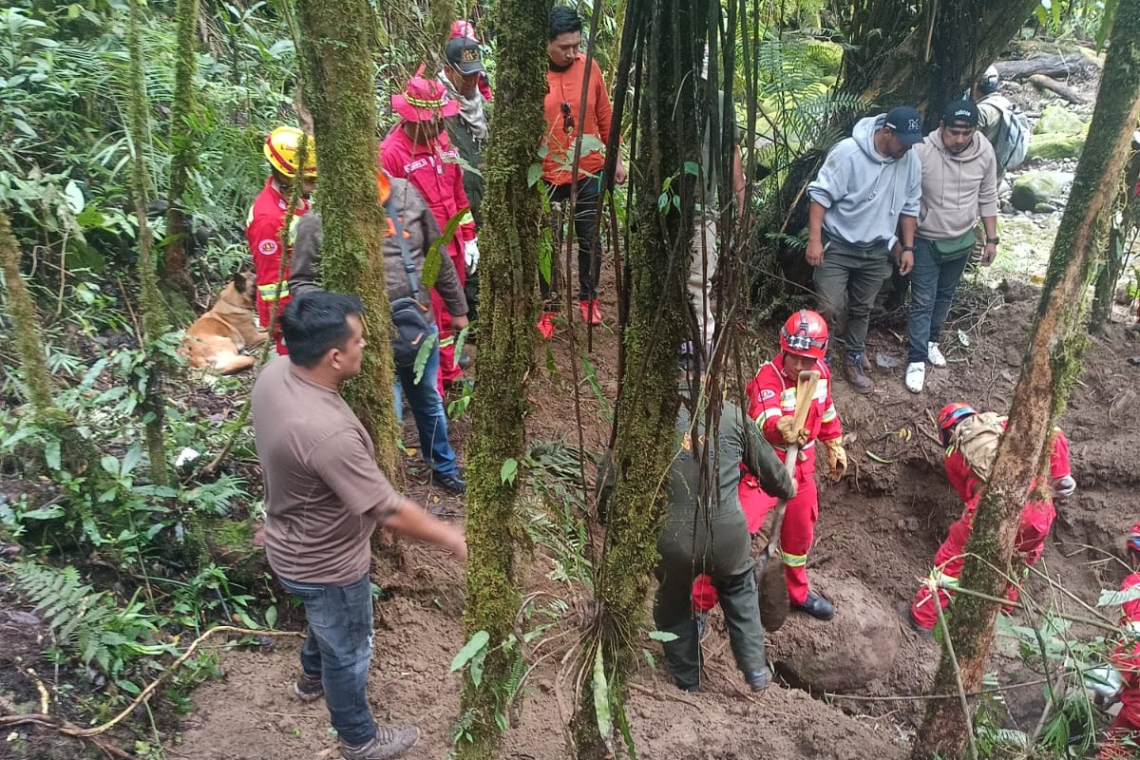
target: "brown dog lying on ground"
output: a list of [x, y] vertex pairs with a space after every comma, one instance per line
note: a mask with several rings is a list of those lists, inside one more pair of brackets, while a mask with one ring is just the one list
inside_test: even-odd
[[224, 375], [234, 374], [252, 367], [256, 360], [252, 357], [239, 354], [242, 349], [255, 347], [267, 339], [267, 333], [258, 326], [253, 312], [255, 296], [256, 281], [253, 273], [236, 273], [233, 279], [222, 291], [214, 305], [188, 328], [181, 352], [189, 356], [188, 362], [191, 367], [208, 369]]

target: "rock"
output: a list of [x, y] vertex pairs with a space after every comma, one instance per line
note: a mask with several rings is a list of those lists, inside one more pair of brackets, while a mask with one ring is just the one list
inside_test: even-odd
[[[1033, 128], [1033, 135], [1084, 135], [1087, 131], [1087, 125], [1075, 114], [1060, 105], [1047, 105]], [[1030, 144], [1031, 150], [1033, 141], [1031, 139]]]
[[1083, 150], [1086, 138], [1082, 135], [1049, 135], [1034, 136], [1030, 141], [1027, 153], [1027, 158], [1038, 159], [1044, 161], [1066, 159], [1079, 156]]
[[1058, 199], [1072, 185], [1073, 175], [1066, 172], [1039, 170], [1027, 172], [1014, 181], [1010, 201], [1015, 208], [1022, 211], [1032, 211], [1038, 203], [1047, 203]]
[[813, 692], [861, 693], [869, 681], [891, 671], [902, 639], [901, 623], [894, 610], [884, 605], [880, 594], [872, 591], [855, 578], [844, 578], [842, 583], [833, 584], [826, 596], [836, 604], [836, 619], [822, 624], [800, 614], [792, 615], [779, 634], [780, 642], [777, 669]]
[[1053, 213], [1059, 209], [1054, 204], [1048, 203], [1037, 203], [1033, 209], [1034, 213], [1042, 214], [1049, 213]]

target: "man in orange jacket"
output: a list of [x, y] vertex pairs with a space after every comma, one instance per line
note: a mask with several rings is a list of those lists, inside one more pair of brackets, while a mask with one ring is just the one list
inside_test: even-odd
[[[310, 136], [307, 142], [307, 153], [304, 167], [298, 167], [298, 150], [303, 133], [298, 128], [283, 126], [275, 129], [269, 134], [263, 147], [263, 152], [271, 167], [271, 175], [252, 206], [247, 219], [246, 237], [253, 259], [257, 284], [256, 305], [261, 326], [269, 328], [272, 304], [278, 302], [278, 311], [274, 337], [279, 354], [286, 354], [287, 350], [281, 336], [280, 315], [289, 301], [288, 281], [290, 273], [289, 268], [281, 270], [282, 244], [282, 230], [287, 224], [291, 225], [310, 208], [310, 197], [315, 187], [317, 173], [315, 144]], [[301, 182], [301, 196], [290, 221], [285, 221], [292, 193], [293, 184], [299, 177]]]
[[[547, 151], [542, 164], [542, 174], [551, 203], [565, 204], [569, 202], [574, 176], [571, 171], [575, 143], [580, 134], [604, 143], [608, 140], [611, 127], [612, 107], [604, 80], [595, 60], [587, 71], [585, 55], [580, 52], [583, 24], [574, 7], [556, 6], [551, 10], [548, 45], [549, 67], [547, 74], [548, 90], [544, 103], [547, 131], [543, 146]], [[584, 321], [597, 325], [602, 321], [596, 293], [600, 270], [601, 256], [595, 219], [601, 190], [599, 175], [605, 163], [603, 152], [583, 146], [578, 165], [577, 188], [573, 231], [578, 244], [579, 308]], [[552, 311], [557, 308], [558, 268], [559, 252], [554, 250], [550, 282], [540, 279], [540, 287], [544, 300], [544, 310], [538, 328], [546, 340], [553, 336]], [[626, 181], [626, 170], [619, 155], [613, 178], [618, 185]], [[586, 101], [581, 100], [584, 81], [588, 83]]]

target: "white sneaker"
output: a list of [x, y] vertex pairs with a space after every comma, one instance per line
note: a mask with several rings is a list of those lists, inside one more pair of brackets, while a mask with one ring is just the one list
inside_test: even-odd
[[931, 365], [937, 367], [946, 367], [946, 360], [939, 347], [939, 344], [935, 342], [928, 342], [928, 360]]
[[919, 393], [923, 390], [925, 375], [925, 362], [913, 362], [908, 364], [905, 376], [905, 384], [908, 390], [914, 393]]

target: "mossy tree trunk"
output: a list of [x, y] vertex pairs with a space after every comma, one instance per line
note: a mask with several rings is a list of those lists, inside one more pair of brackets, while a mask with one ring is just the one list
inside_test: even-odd
[[499, 22], [495, 115], [487, 148], [485, 225], [481, 232], [481, 297], [484, 307], [480, 312], [479, 375], [473, 398], [473, 431], [467, 450], [468, 491], [466, 532], [468, 541], [467, 596], [464, 621], [466, 638], [481, 630], [490, 635], [481, 683], [477, 686], [466, 676], [460, 709], [470, 728], [471, 742], [460, 740], [456, 756], [462, 760], [491, 760], [497, 756], [500, 725], [505, 724], [513, 670], [520, 665], [518, 648], [508, 652], [503, 645], [512, 633], [520, 599], [514, 580], [514, 541], [519, 528], [514, 509], [520, 481], [517, 476], [503, 482], [503, 464], [509, 460], [520, 462], [525, 454], [526, 378], [531, 367], [536, 317], [537, 251], [542, 217], [539, 187], [528, 184], [528, 168], [538, 161], [537, 148], [547, 127], [543, 114], [548, 59], [545, 44], [551, 0], [500, 0], [495, 12]]
[[[1140, 114], [1140, 0], [1122, 0], [1118, 8], [1086, 147], [1078, 165], [1072, 192], [1060, 225], [1009, 418], [990, 481], [980, 501], [966, 550], [968, 558], [960, 578], [961, 585], [1001, 599], [1008, 580], [991, 568], [1009, 570], [1020, 513], [1031, 492], [1031, 482], [1049, 455], [1047, 444], [1052, 421], [1059, 416], [1078, 377], [1085, 338], [1081, 324], [1087, 292], [1110, 210], [1127, 157], [1133, 129]], [[965, 690], [971, 693], [980, 687], [1000, 605], [971, 596], [958, 595], [948, 626]], [[932, 700], [913, 752], [916, 758], [960, 756], [967, 742], [965, 724], [957, 700]], [[948, 653], [944, 653], [932, 693], [956, 693], [957, 679]]]
[[1103, 263], [1097, 276], [1089, 324], [1090, 333], [1101, 334], [1111, 319], [1117, 289], [1123, 270], [1127, 247], [1130, 241], [1134, 240], [1140, 223], [1140, 201], [1134, 192], [1140, 175], [1140, 154], [1133, 144], [1116, 203], [1117, 213], [1113, 214]]
[[128, 41], [129, 55], [129, 129], [132, 146], [131, 186], [138, 225], [138, 273], [143, 335], [143, 349], [146, 354], [146, 388], [139, 409], [143, 416], [151, 479], [155, 485], [166, 486], [170, 484], [170, 473], [167, 465], [164, 436], [165, 402], [162, 391], [163, 369], [168, 363], [156, 348], [156, 343], [171, 331], [159, 286], [154, 257], [153, 235], [146, 214], [149, 192], [149, 181], [145, 158], [149, 134], [148, 101], [143, 70], [145, 63], [141, 46], [142, 0], [131, 0]]
[[[626, 360], [615, 412], [615, 435], [612, 459], [614, 488], [607, 502], [604, 543], [595, 573], [596, 631], [585, 660], [594, 663], [594, 647], [601, 647], [612, 713], [620, 721], [641, 628], [665, 505], [662, 485], [674, 451], [679, 347], [687, 335], [691, 313], [686, 291], [694, 213], [695, 177], [684, 171], [684, 163], [699, 161], [696, 108], [702, 42], [695, 34], [697, 21], [704, 18], [704, 3], [681, 0], [645, 0], [629, 3], [625, 34], [637, 34], [644, 51], [638, 70], [642, 75], [637, 151], [632, 168], [636, 228], [628, 254], [630, 299], [629, 319], [623, 334]], [[599, 732], [593, 689], [586, 682], [573, 726], [579, 759], [611, 757], [617, 741]], [[664, 192], [668, 202], [658, 202]]]
[[197, 67], [197, 33], [199, 0], [178, 0], [175, 13], [178, 42], [175, 65], [175, 83], [170, 122], [170, 142], [172, 150], [167, 218], [167, 244], [164, 250], [163, 265], [163, 280], [166, 286], [192, 302], [195, 295], [193, 281], [190, 274], [185, 242], [189, 232], [183, 203], [190, 175], [197, 161], [194, 133], [189, 121], [195, 106], [193, 82]]
[[322, 214], [324, 234], [321, 255], [322, 283], [326, 290], [358, 294], [366, 307], [365, 330], [366, 348], [362, 373], [346, 386], [345, 397], [375, 441], [378, 465], [392, 478], [399, 472], [398, 435], [393, 403], [394, 369], [390, 348], [392, 331], [389, 302], [385, 283], [382, 252], [385, 222], [375, 175], [377, 170], [376, 103], [373, 87], [374, 64], [371, 56], [377, 45], [373, 11], [367, 0], [306, 0], [298, 4], [305, 97], [313, 116], [319, 167], [317, 201]]

